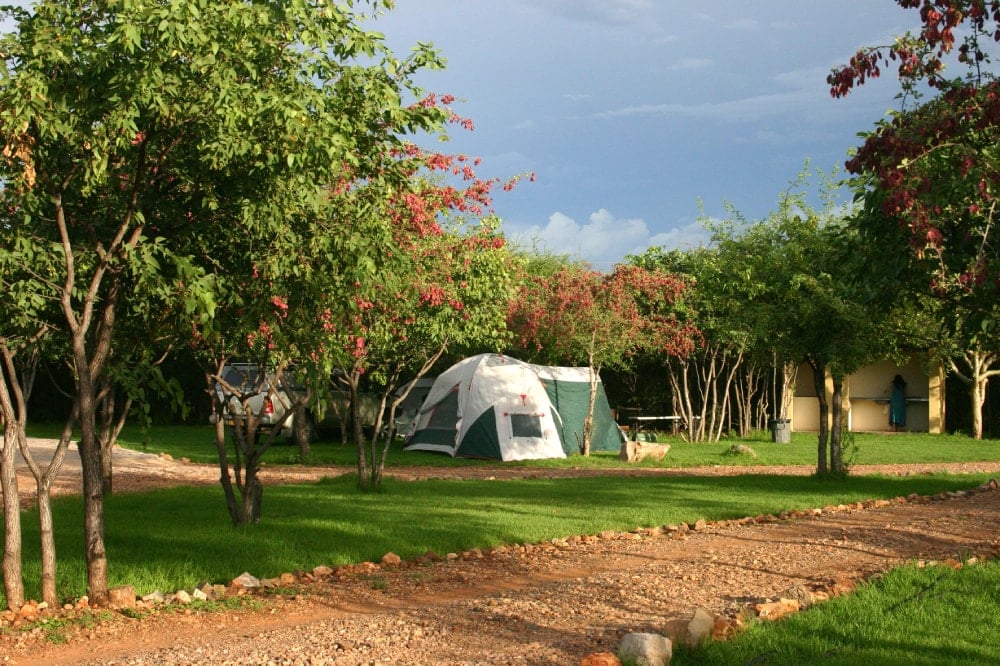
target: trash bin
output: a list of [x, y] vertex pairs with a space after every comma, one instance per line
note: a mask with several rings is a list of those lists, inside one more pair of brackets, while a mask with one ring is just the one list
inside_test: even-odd
[[790, 419], [774, 419], [769, 422], [772, 436], [772, 441], [778, 443], [790, 443]]

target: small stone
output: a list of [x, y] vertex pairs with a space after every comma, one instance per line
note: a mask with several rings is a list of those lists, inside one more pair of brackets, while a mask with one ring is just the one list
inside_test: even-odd
[[795, 584], [786, 590], [780, 595], [782, 598], [793, 599], [798, 601], [800, 608], [804, 609], [810, 607], [814, 602], [814, 594], [802, 584]]
[[645, 633], [634, 633], [623, 636], [619, 649], [619, 654], [622, 660], [628, 661], [641, 666], [667, 666], [672, 659], [672, 644], [669, 638], [659, 634]]
[[142, 597], [142, 601], [147, 605], [152, 604], [162, 604], [165, 600], [163, 593], [159, 591], [155, 591]]
[[320, 565], [313, 568], [312, 575], [317, 578], [330, 576], [334, 572], [332, 568], [326, 565]]
[[396, 566], [400, 564], [402, 560], [400, 556], [392, 552], [388, 552], [381, 558], [381, 564], [391, 566]]
[[717, 617], [715, 620], [712, 632], [713, 639], [719, 640], [723, 640], [729, 637], [735, 633], [736, 629], [735, 623], [724, 617]]
[[287, 586], [296, 584], [298, 581], [297, 577], [291, 573], [283, 573], [279, 576], [279, 580], [282, 585]]
[[617, 656], [609, 652], [602, 652], [600, 653], [594, 653], [584, 656], [580, 662], [580, 666], [621, 666], [621, 662]]
[[704, 531], [707, 527], [707, 523], [704, 519], [700, 519], [691, 527], [695, 531]]
[[194, 600], [203, 601], [208, 601], [208, 595], [201, 589], [196, 589], [192, 592], [191, 596]]
[[709, 611], [703, 608], [697, 608], [688, 624], [685, 637], [685, 643], [690, 647], [695, 647], [711, 635], [715, 625], [715, 618]]
[[799, 601], [792, 599], [782, 598], [775, 602], [760, 603], [755, 605], [755, 609], [759, 617], [763, 619], [773, 620], [800, 611]]
[[260, 580], [247, 572], [244, 572], [234, 579], [231, 584], [233, 588], [246, 590], [259, 588], [261, 585]]
[[136, 594], [133, 586], [128, 585], [115, 587], [108, 590], [108, 604], [110, 608], [115, 609], [134, 608], [136, 600]]
[[186, 604], [190, 604], [192, 600], [191, 595], [184, 590], [179, 590], [174, 593], [174, 599], [177, 603]]

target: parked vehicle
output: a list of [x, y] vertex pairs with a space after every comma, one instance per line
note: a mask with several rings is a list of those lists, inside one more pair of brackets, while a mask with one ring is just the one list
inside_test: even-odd
[[282, 421], [286, 411], [291, 408], [292, 402], [286, 392], [273, 385], [273, 376], [261, 377], [261, 369], [257, 364], [243, 363], [232, 363], [224, 367], [221, 375], [223, 382], [217, 382], [215, 388], [223, 409], [222, 417], [227, 426], [233, 427], [246, 416], [246, 410], [250, 410], [258, 419], [258, 434], [267, 434], [277, 427], [281, 429], [276, 435], [287, 438], [293, 437], [293, 420], [291, 415]]
[[[232, 389], [228, 391], [222, 382], [217, 382], [216, 390], [223, 407], [223, 417], [228, 426], [234, 426], [244, 413], [240, 395], [247, 406], [258, 418], [258, 434], [269, 434], [280, 422], [280, 430], [276, 435], [292, 441], [295, 430], [295, 414], [291, 414], [282, 421], [286, 411], [291, 408], [293, 401], [286, 390], [274, 385], [273, 377], [260, 378], [260, 368], [257, 364], [233, 363], [224, 367], [222, 378]], [[330, 390], [321, 419], [311, 408], [305, 411], [307, 439], [313, 440], [317, 431], [329, 431], [341, 428], [343, 424], [349, 423], [350, 405], [350, 393], [343, 390]], [[360, 397], [360, 412], [363, 428], [372, 428], [375, 424], [380, 402], [376, 396], [363, 392]]]

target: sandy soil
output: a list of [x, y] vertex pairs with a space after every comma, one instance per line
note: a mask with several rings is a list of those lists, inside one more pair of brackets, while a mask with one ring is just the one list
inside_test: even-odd
[[[731, 620], [755, 604], [802, 593], [839, 593], [858, 581], [910, 560], [937, 561], [970, 556], [985, 558], [1000, 556], [1000, 492], [994, 490], [834, 507], [780, 517], [583, 536], [545, 544], [519, 544], [485, 553], [474, 551], [391, 565], [370, 563], [324, 576], [299, 578], [295, 597], [264, 596], [260, 610], [207, 614], [159, 611], [138, 621], [121, 615], [90, 628], [70, 628], [65, 644], [46, 643], [43, 632], [5, 632], [0, 638], [0, 660], [18, 664], [577, 664], [585, 654], [616, 650], [620, 637], [629, 631], [681, 632], [697, 607]], [[194, 465], [148, 456], [118, 466], [115, 481], [118, 491], [181, 484], [217, 483], [218, 470], [209, 465]], [[477, 478], [567, 475], [593, 472], [576, 470], [542, 471], [499, 467], [459, 469], [393, 469], [392, 474], [407, 478], [474, 474]], [[885, 466], [856, 471], [902, 474], [932, 471], [1000, 471], [1000, 463], [955, 465]], [[265, 482], [305, 481], [348, 471], [338, 468], [302, 469], [267, 469]], [[710, 468], [694, 470], [634, 470], [625, 475], [738, 474], [779, 471], [765, 468]], [[58, 482], [59, 492], [73, 492], [78, 485], [71, 467]], [[808, 474], [812, 469], [780, 468], [781, 473]]]

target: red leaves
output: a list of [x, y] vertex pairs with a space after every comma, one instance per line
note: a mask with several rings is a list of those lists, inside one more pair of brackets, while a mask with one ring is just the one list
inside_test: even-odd
[[526, 276], [517, 296], [511, 303], [508, 313], [508, 323], [518, 345], [524, 350], [547, 351], [547, 357], [580, 360], [593, 353], [601, 364], [617, 362], [641, 349], [672, 354], [683, 354], [693, 350], [695, 335], [693, 327], [679, 323], [672, 309], [688, 285], [675, 275], [628, 265], [618, 265], [611, 274], [602, 274], [577, 265], [566, 265], [548, 275]]
[[876, 78], [880, 75], [879, 64], [899, 60], [898, 74], [901, 79], [924, 80], [930, 87], [941, 87], [944, 83], [942, 58], [954, 48], [956, 41], [956, 32], [964, 23], [967, 36], [959, 49], [958, 61], [974, 67], [986, 59], [985, 45], [979, 39], [992, 37], [993, 41], [1000, 41], [1000, 0], [895, 0], [904, 9], [918, 9], [922, 26], [916, 45], [911, 39], [899, 39], [892, 45], [859, 51], [846, 65], [834, 70], [827, 78], [831, 95], [836, 98], [847, 96], [855, 85], [863, 85], [867, 78]]

